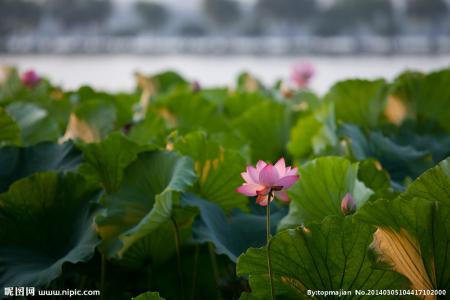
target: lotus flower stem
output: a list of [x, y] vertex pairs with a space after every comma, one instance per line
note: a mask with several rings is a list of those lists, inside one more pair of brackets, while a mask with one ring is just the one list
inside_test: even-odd
[[268, 269], [270, 284], [271, 299], [273, 300], [275, 299], [273, 281], [273, 274], [271, 262], [270, 247], [271, 242], [270, 223], [270, 204], [273, 196], [271, 190], [268, 195], [268, 203], [266, 207], [266, 232], [267, 252], [267, 257]]
[[105, 294], [106, 290], [105, 286], [106, 278], [106, 257], [104, 253], [101, 253], [101, 269], [100, 280], [100, 284], [101, 296], [100, 296], [102, 300], [105, 299]]
[[85, 288], [86, 286], [86, 284], [88, 279], [86, 275], [82, 275], [80, 281], [78, 285], [82, 291], [83, 290], [87, 288]]
[[219, 274], [217, 262], [213, 246], [210, 242], [208, 245], [208, 248], [211, 261], [211, 264], [213, 271], [216, 287], [217, 295], [217, 299], [221, 299], [221, 296], [219, 288]]
[[195, 248], [194, 261], [193, 272], [192, 281], [191, 300], [194, 300], [195, 298], [196, 282], [198, 265], [199, 247], [199, 245], [196, 245]]
[[183, 300], [185, 296], [184, 282], [181, 267], [181, 253], [180, 248], [181, 242], [178, 225], [177, 226], [176, 220], [172, 217], [171, 219], [173, 226], [174, 231], [175, 243], [177, 259], [177, 265], [179, 281], [181, 290], [182, 298]]

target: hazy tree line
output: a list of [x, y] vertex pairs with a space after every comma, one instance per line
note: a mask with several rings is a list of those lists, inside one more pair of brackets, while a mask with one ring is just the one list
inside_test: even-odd
[[[389, 36], [405, 32], [412, 32], [428, 34], [435, 32], [448, 34], [450, 29], [442, 26], [448, 26], [449, 8], [445, 0], [407, 0], [405, 9], [400, 13], [394, 8], [392, 0], [337, 0], [327, 7], [321, 7], [316, 0], [258, 0], [254, 7], [245, 9], [237, 0], [202, 0], [202, 17], [198, 20], [188, 20], [178, 25], [177, 33], [185, 35], [203, 35], [220, 31], [247, 35], [278, 34], [297, 32], [327, 36], [341, 34], [349, 34], [370, 33]], [[105, 23], [110, 20], [114, 6], [111, 0], [0, 0], [0, 34], [31, 32], [45, 19], [52, 19], [63, 31], [84, 28], [104, 28]], [[170, 8], [154, 2], [139, 0], [133, 4], [136, 14], [140, 19], [139, 26], [130, 33], [164, 30], [172, 22]]]
[[85, 26], [100, 25], [109, 17], [112, 7], [112, 2], [104, 0], [20, 0], [0, 0], [0, 31], [4, 32], [19, 31], [23, 31], [35, 28], [43, 17], [52, 17], [61, 26], [65, 28], [71, 28], [79, 26]]

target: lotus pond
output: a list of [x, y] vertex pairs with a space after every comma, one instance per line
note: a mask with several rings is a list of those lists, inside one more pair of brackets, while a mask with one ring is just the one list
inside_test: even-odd
[[[253, 75], [242, 73], [233, 88], [223, 87], [206, 88], [171, 71], [147, 76], [136, 74], [137, 88], [132, 92], [110, 93], [83, 86], [76, 90], [64, 90], [33, 72], [20, 74], [12, 68], [0, 84], [0, 288], [13, 287], [100, 290], [102, 299], [309, 299], [313, 290], [315, 299], [424, 299], [445, 299], [450, 283], [450, 68], [427, 74], [411, 71], [400, 74], [394, 81], [353, 79], [336, 83], [324, 96], [318, 96], [303, 82], [295, 87], [276, 82], [273, 86], [264, 86]], [[352, 291], [351, 295], [324, 294], [319, 291]], [[381, 292], [385, 294], [356, 294], [355, 290]]]

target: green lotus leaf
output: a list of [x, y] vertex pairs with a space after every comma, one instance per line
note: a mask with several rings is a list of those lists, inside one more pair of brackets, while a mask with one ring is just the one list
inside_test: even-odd
[[219, 105], [222, 106], [227, 97], [229, 96], [230, 92], [229, 88], [225, 86], [209, 86], [203, 87], [205, 86], [199, 86], [202, 88], [198, 91], [193, 91], [196, 92], [201, 93], [203, 97], [204, 97], [210, 101], [214, 102]]
[[221, 115], [217, 105], [201, 96], [202, 95], [176, 91], [164, 97], [154, 104], [156, 108], [158, 108], [161, 115], [165, 118], [166, 122], [171, 128], [175, 128], [182, 133], [186, 133], [192, 130], [204, 130], [208, 132], [216, 132], [223, 131], [227, 129], [223, 116]]
[[12, 102], [16, 99], [20, 99], [19, 94], [24, 92], [25, 88], [23, 86], [19, 75], [17, 69], [13, 67], [8, 70], [3, 74], [7, 76], [0, 86], [0, 105], [4, 106]]
[[288, 103], [294, 111], [300, 112], [300, 114], [304, 113], [308, 113], [314, 111], [319, 108], [322, 104], [321, 100], [317, 94], [310, 90], [295, 90], [292, 99], [289, 100]]
[[[272, 238], [269, 251], [271, 256], [275, 294], [281, 299], [311, 299], [307, 291], [352, 291], [353, 295], [344, 296], [349, 299], [362, 299], [368, 296], [358, 296], [354, 294], [354, 289], [368, 290], [401, 289], [407, 287], [406, 280], [398, 274], [391, 271], [374, 269], [367, 253], [375, 228], [369, 225], [357, 222], [350, 217], [342, 218], [335, 216], [329, 216], [320, 223], [314, 223], [305, 228], [290, 229], [279, 233]], [[237, 264], [237, 272], [238, 276], [248, 275], [253, 299], [270, 299], [270, 291], [267, 261], [267, 247], [262, 248], [251, 248], [244, 254], [239, 257]], [[315, 295], [314, 299], [327, 299], [331, 296]], [[399, 299], [396, 295], [384, 299]], [[340, 298], [335, 294], [332, 298]]]
[[145, 292], [147, 293], [140, 294], [138, 297], [132, 298], [132, 300], [166, 300], [160, 296], [158, 292]]
[[[104, 100], [96, 99], [92, 99], [81, 103], [75, 108], [74, 113], [77, 119], [87, 124], [95, 137], [94, 140], [105, 138], [110, 132], [114, 130], [117, 117], [117, 111], [115, 106], [112, 102]], [[82, 136], [82, 132], [74, 134], [76, 135], [72, 138], [77, 138]]]
[[291, 129], [291, 137], [287, 147], [290, 153], [296, 158], [303, 158], [312, 154], [318, 155], [322, 153], [326, 150], [337, 145], [336, 127], [333, 106], [331, 105], [324, 105], [311, 114], [299, 117], [296, 125]]
[[16, 145], [20, 144], [20, 129], [18, 125], [8, 114], [1, 106], [0, 109], [0, 147], [7, 145]]
[[[0, 101], [1, 105], [5, 106], [14, 102], [19, 101], [24, 101], [47, 107], [51, 102], [53, 98], [49, 97], [54, 88], [46, 78], [42, 78], [38, 84], [32, 88], [30, 88], [24, 85], [21, 80], [20, 75], [15, 68], [13, 69], [10, 68], [9, 72], [6, 69], [6, 74], [7, 76], [6, 81], [2, 81], [0, 85]], [[5, 69], [9, 68], [7, 65]]]
[[429, 168], [433, 166], [433, 161], [430, 153], [426, 150], [418, 150], [407, 144], [405, 145], [400, 144], [393, 139], [385, 136], [381, 132], [375, 131], [371, 131], [366, 134], [363, 133], [361, 129], [353, 125], [346, 124], [340, 127], [340, 133], [342, 137], [347, 140], [350, 146], [352, 156], [358, 160], [363, 160], [369, 158], [376, 158], [389, 173], [393, 180], [400, 182], [407, 177], [415, 178]]
[[129, 134], [129, 138], [137, 143], [141, 145], [155, 144], [165, 148], [166, 144], [166, 137], [169, 132], [166, 125], [164, 118], [152, 110], [148, 110], [146, 114], [145, 119], [133, 125]]
[[180, 154], [190, 156], [195, 162], [195, 170], [199, 179], [194, 188], [195, 193], [206, 199], [215, 203], [228, 212], [233, 208], [240, 208], [245, 209], [248, 201], [248, 198], [236, 193], [235, 190], [242, 182], [240, 174], [245, 166], [245, 160], [238, 152], [226, 149], [206, 136], [204, 132], [193, 132], [183, 137], [174, 144], [174, 149], [177, 150]]
[[256, 105], [258, 105], [266, 101], [268, 101], [267, 97], [260, 93], [238, 92], [227, 97], [224, 103], [224, 114], [229, 118], [233, 119], [238, 117], [244, 113], [249, 109]]
[[117, 192], [107, 195], [104, 200], [106, 211], [96, 219], [98, 230], [104, 241], [104, 249], [109, 257], [120, 256], [135, 242], [151, 233], [164, 223], [171, 220], [173, 207], [177, 197], [177, 192], [186, 191], [196, 180], [193, 161], [187, 157], [182, 157], [170, 152], [154, 151], [139, 154], [137, 159], [126, 168], [121, 185]]
[[252, 161], [262, 160], [274, 162], [286, 153], [286, 146], [291, 125], [291, 113], [287, 110], [285, 105], [271, 101], [265, 101], [252, 107], [243, 113], [240, 117], [233, 121], [233, 126], [250, 144], [252, 156]]
[[401, 145], [408, 145], [419, 151], [424, 151], [428, 153], [432, 156], [432, 160], [435, 165], [450, 155], [450, 135], [446, 133], [418, 133], [417, 131], [413, 131], [410, 126], [403, 126], [400, 131], [390, 135], [391, 139], [392, 139], [397, 143]]
[[66, 127], [73, 105], [67, 94], [57, 87], [53, 87], [47, 80], [43, 79], [37, 86], [31, 89], [22, 85], [20, 92], [14, 95], [10, 102], [13, 103], [18, 101], [39, 106], [41, 108], [46, 110], [49, 116], [58, 123], [58, 128], [62, 129]]
[[356, 80], [347, 80], [336, 83], [325, 96], [324, 101], [334, 103], [336, 114], [336, 120], [348, 123], [353, 123], [362, 126], [370, 127], [372, 128], [376, 126], [386, 104], [387, 88], [388, 86], [384, 80], [379, 80], [371, 81], [354, 79]]
[[[231, 261], [236, 262], [237, 257], [243, 253], [250, 247], [259, 247], [265, 245], [265, 225], [266, 219], [265, 212], [265, 208], [255, 207], [251, 213], [245, 213], [239, 210], [234, 211], [228, 217], [223, 210], [215, 204], [205, 200], [201, 199], [194, 195], [184, 193], [182, 196], [182, 204], [198, 207], [200, 211], [200, 215], [195, 222], [192, 228], [194, 241], [200, 243], [210, 242], [213, 243], [218, 254], [224, 254], [229, 257]], [[275, 234], [278, 223], [282, 217], [286, 215], [286, 206], [278, 206], [273, 203], [271, 206], [271, 231]]]
[[[70, 114], [73, 108], [73, 104], [68, 97], [60, 91], [56, 91], [58, 92], [54, 92], [57, 96], [55, 97], [62, 97], [57, 99], [50, 98], [50, 101], [41, 105], [47, 110], [49, 114], [57, 123], [59, 128], [62, 129], [66, 128], [68, 124], [70, 118]], [[46, 97], [53, 97], [51, 95], [49, 96]]]
[[236, 79], [236, 87], [237, 91], [242, 92], [252, 92], [262, 90], [264, 89], [264, 85], [262, 83], [255, 75], [250, 73], [246, 71], [240, 72]]
[[177, 234], [179, 238], [181, 246], [188, 241], [192, 234], [192, 224], [198, 213], [194, 208], [181, 208], [176, 206], [173, 207], [170, 219], [162, 223], [149, 234], [133, 243], [123, 254], [120, 260], [121, 265], [129, 269], [138, 270], [144, 266], [148, 265], [152, 268], [159, 267], [173, 257], [176, 252]]
[[125, 93], [112, 94], [101, 91], [97, 91], [88, 86], [84, 86], [75, 91], [71, 96], [77, 99], [79, 103], [86, 103], [92, 101], [103, 101], [104, 103], [113, 104], [116, 109], [116, 127], [120, 128], [127, 124], [131, 122], [133, 118], [133, 107], [139, 100], [139, 95], [136, 93], [131, 94]]
[[329, 215], [337, 215], [344, 217], [341, 211], [341, 204], [342, 200], [347, 193], [350, 193], [355, 201], [357, 209], [361, 207], [370, 197], [374, 192], [365, 186], [358, 178], [358, 163], [353, 164], [345, 158], [335, 157], [323, 157], [312, 161], [300, 168], [300, 179], [288, 192], [291, 201], [289, 214], [280, 222], [280, 229], [291, 227], [316, 221], [319, 222]]
[[134, 114], [133, 108], [139, 101], [139, 94], [118, 93], [118, 94], [113, 95], [112, 102], [115, 106], [116, 110], [116, 117], [117, 115], [115, 126], [116, 128], [120, 128], [132, 122], [133, 120], [133, 112]]
[[93, 217], [95, 213], [95, 204], [99, 194], [79, 175], [72, 173], [63, 174], [51, 172], [35, 174], [14, 183], [7, 192], [0, 195], [0, 238], [2, 242], [0, 246], [0, 286], [45, 286], [61, 275], [63, 264], [68, 263], [74, 264], [87, 261], [93, 256], [95, 249], [99, 242], [93, 223]]
[[450, 158], [447, 158], [433, 168], [427, 171], [419, 177], [411, 184], [409, 185], [407, 190], [399, 196], [402, 199], [423, 198], [431, 201], [435, 201], [441, 204], [448, 205], [450, 206]]
[[71, 142], [67, 142], [62, 144], [43, 143], [28, 147], [6, 147], [0, 148], [0, 192], [6, 191], [11, 184], [15, 181], [38, 172], [51, 171], [61, 171], [63, 172], [75, 170], [83, 160], [82, 153], [75, 148]]
[[45, 141], [56, 141], [60, 135], [60, 130], [57, 123], [44, 108], [32, 103], [20, 102], [15, 102], [7, 106], [6, 111], [19, 126], [21, 134], [21, 143], [24, 145], [30, 145]]
[[[230, 94], [229, 88], [225, 87], [211, 87], [207, 86], [209, 87], [201, 87], [201, 90], [196, 93], [200, 93], [202, 97], [213, 103], [218, 107], [219, 111], [224, 111], [225, 102], [228, 98]], [[192, 88], [191, 86], [191, 90], [192, 92]]]
[[138, 153], [144, 150], [139, 146], [119, 133], [113, 133], [99, 143], [79, 144], [79, 148], [83, 151], [86, 162], [80, 167], [80, 171], [88, 177], [93, 177], [96, 181], [101, 183], [106, 192], [110, 194], [118, 190], [122, 181], [124, 169], [132, 162], [137, 159]]
[[[359, 211], [355, 217], [364, 222], [375, 225], [378, 227], [372, 246], [373, 250], [377, 255], [380, 265], [387, 269], [392, 269], [402, 274], [410, 280], [412, 289], [448, 289], [450, 285], [450, 264], [448, 260], [450, 253], [448, 246], [450, 242], [450, 210], [448, 206], [430, 200], [435, 199], [415, 198], [407, 199], [400, 197], [394, 200], [388, 200], [382, 199], [369, 204]], [[448, 200], [448, 195], [441, 195]]]
[[428, 132], [439, 131], [443, 129], [450, 133], [450, 126], [448, 121], [450, 118], [450, 112], [448, 108], [450, 101], [450, 88], [448, 83], [450, 80], [450, 69], [445, 69], [440, 71], [434, 72], [426, 75], [414, 72], [405, 73], [398, 77], [395, 81], [392, 89], [390, 93], [404, 102], [407, 106], [410, 115], [411, 113], [417, 124], [417, 129], [423, 132]]
[[76, 102], [79, 103], [93, 99], [97, 99], [102, 98], [101, 93], [95, 90], [91, 87], [87, 85], [83, 85], [76, 90], [69, 94], [74, 98], [75, 98]]
[[390, 268], [402, 274], [410, 280], [412, 289], [450, 289], [450, 263], [448, 259], [450, 255], [450, 250], [448, 246], [450, 242], [450, 157], [437, 166], [422, 175], [408, 187], [406, 191], [393, 200], [381, 199], [362, 208], [355, 216], [358, 220], [374, 225], [378, 227], [372, 246], [373, 250], [377, 255], [380, 263], [386, 268]]
[[450, 263], [448, 259], [450, 255], [450, 208], [450, 157], [423, 174], [410, 185], [406, 191], [393, 200], [381, 199], [362, 208], [355, 216], [358, 220], [378, 226], [372, 247], [377, 254], [380, 262], [386, 267], [393, 269], [401, 273], [411, 281], [411, 289], [450, 289]]
[[179, 86], [183, 86], [188, 84], [188, 82], [179, 74], [173, 71], [166, 71], [153, 75], [151, 78], [154, 82], [156, 86], [158, 93], [165, 93]]
[[228, 131], [224, 132], [220, 132], [212, 134], [208, 134], [208, 138], [210, 139], [225, 149], [237, 152], [243, 157], [244, 157], [246, 162], [249, 162], [251, 159], [251, 150], [249, 145], [247, 141], [243, 138], [235, 131]]
[[368, 188], [375, 192], [372, 194], [371, 199], [377, 199], [381, 197], [390, 198], [394, 198], [396, 194], [392, 190], [390, 177], [387, 171], [384, 170], [379, 162], [373, 159], [370, 159], [359, 162], [358, 175], [358, 179]]

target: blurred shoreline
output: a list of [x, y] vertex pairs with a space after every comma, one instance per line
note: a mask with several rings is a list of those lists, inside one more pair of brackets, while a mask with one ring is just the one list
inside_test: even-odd
[[353, 36], [317, 37], [308, 36], [292, 37], [275, 36], [255, 37], [224, 36], [212, 37], [146, 36], [129, 37], [91, 36], [80, 35], [74, 36], [51, 36], [21, 35], [0, 39], [0, 54], [82, 54], [94, 55], [99, 54], [124, 54], [181, 55], [205, 55], [210, 56], [221, 55], [226, 56], [243, 55], [266, 56], [283, 56], [306, 55], [322, 56], [333, 55], [339, 56], [354, 55], [400, 55], [427, 55], [450, 54], [450, 36], [437, 36], [433, 37], [419, 36], [400, 36], [396, 37], [364, 36], [357, 37]]
[[95, 88], [111, 91], [119, 91], [130, 90], [135, 87], [134, 72], [138, 71], [148, 75], [163, 71], [172, 70], [179, 72], [189, 80], [196, 80], [203, 86], [233, 86], [236, 75], [242, 71], [247, 71], [255, 75], [264, 83], [269, 86], [279, 79], [288, 80], [292, 66], [299, 62], [307, 62], [312, 64], [316, 70], [316, 75], [311, 83], [311, 87], [314, 91], [323, 94], [338, 80], [353, 78], [375, 79], [380, 77], [391, 80], [405, 70], [414, 70], [428, 72], [444, 68], [450, 67], [450, 54], [430, 56], [405, 55], [385, 56], [366, 55], [356, 56], [324, 56], [302, 55], [279, 56], [229, 55], [175, 55], [117, 54], [91, 55], [83, 54], [61, 55], [47, 55], [43, 54], [35, 55], [0, 55], [0, 65], [15, 65], [21, 70], [33, 69], [37, 72], [48, 77], [54, 82], [68, 89], [75, 89], [83, 85], [90, 85]]

